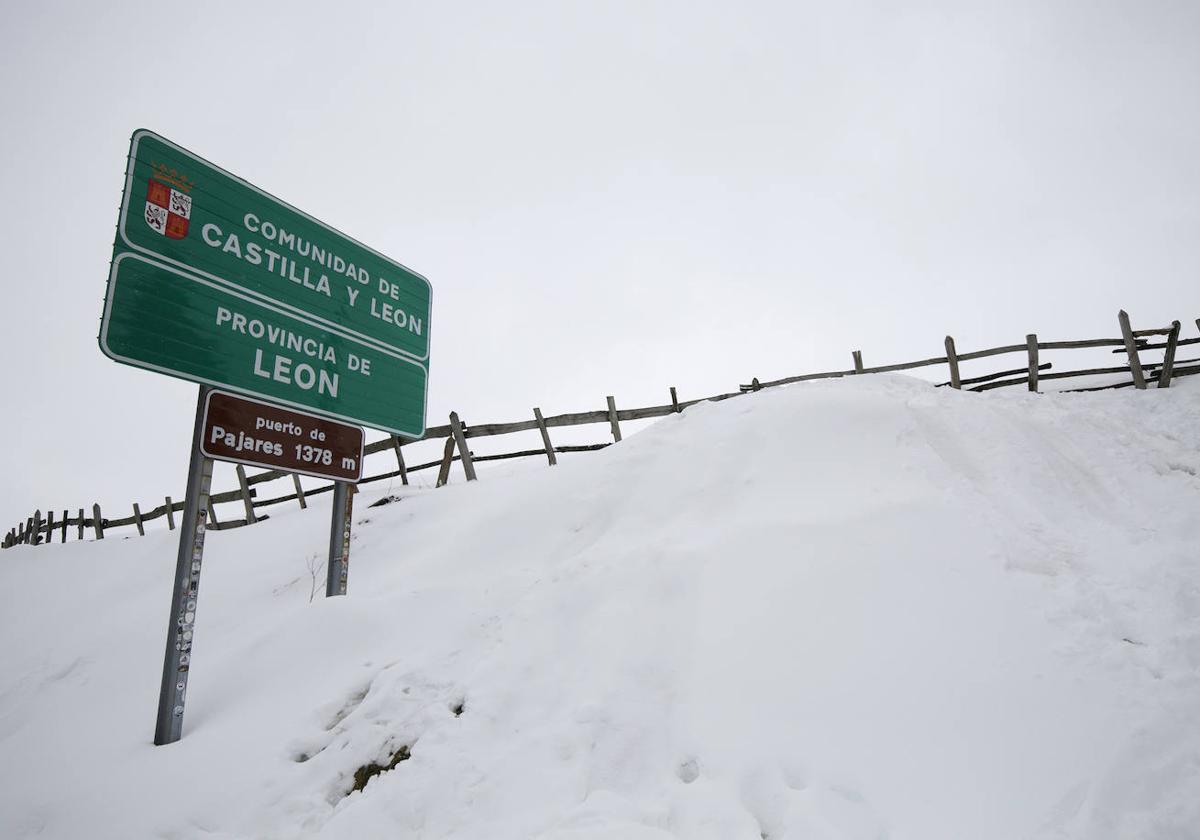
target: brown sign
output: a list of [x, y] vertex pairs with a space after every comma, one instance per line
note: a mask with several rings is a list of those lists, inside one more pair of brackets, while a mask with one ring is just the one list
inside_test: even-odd
[[364, 437], [363, 428], [218, 391], [212, 391], [207, 397], [201, 451], [206, 457], [355, 483], [361, 479]]

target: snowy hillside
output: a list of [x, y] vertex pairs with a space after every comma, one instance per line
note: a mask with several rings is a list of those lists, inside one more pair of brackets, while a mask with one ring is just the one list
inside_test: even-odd
[[[328, 508], [276, 513], [263, 525], [209, 535], [183, 741], [168, 747], [151, 746], [176, 535], [10, 549], [0, 558], [0, 838], [464, 838], [468, 840], [1014, 840], [1200, 838], [1200, 388], [1190, 379], [1167, 391], [1054, 395], [961, 393], [900, 377], [874, 376], [772, 390], [686, 410], [601, 453], [553, 468], [407, 495], [397, 502], [369, 509], [382, 490], [358, 496], [349, 597], [311, 602], [307, 559], [327, 546]], [[356, 770], [384, 764], [411, 755], [351, 794]]]

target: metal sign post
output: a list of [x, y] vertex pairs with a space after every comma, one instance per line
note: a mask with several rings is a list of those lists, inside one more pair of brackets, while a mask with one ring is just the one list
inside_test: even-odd
[[345, 595], [347, 590], [353, 498], [356, 488], [347, 482], [337, 481], [334, 485], [331, 524], [326, 596]]
[[186, 496], [181, 527], [173, 594], [169, 619], [154, 743], [158, 745], [173, 743], [181, 738], [184, 707], [191, 660], [199, 578], [201, 570], [208, 502], [213, 466], [213, 461], [201, 454], [200, 445], [208, 387], [202, 385], [199, 389], [190, 458]]

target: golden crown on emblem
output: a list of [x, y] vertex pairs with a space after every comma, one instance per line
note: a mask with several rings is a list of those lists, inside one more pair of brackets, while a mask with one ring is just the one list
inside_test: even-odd
[[185, 192], [190, 192], [195, 185], [195, 182], [191, 180], [174, 168], [162, 163], [152, 161], [151, 165], [154, 171], [154, 178], [172, 185]]

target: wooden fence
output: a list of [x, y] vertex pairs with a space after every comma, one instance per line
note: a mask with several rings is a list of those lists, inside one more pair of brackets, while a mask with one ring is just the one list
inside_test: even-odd
[[[662, 417], [701, 402], [724, 400], [766, 388], [806, 381], [875, 373], [896, 372], [946, 364], [950, 379], [939, 386], [979, 392], [1022, 384], [1035, 393], [1044, 381], [1088, 376], [1121, 375], [1129, 377], [1117, 382], [1065, 390], [1088, 391], [1128, 387], [1144, 389], [1151, 383], [1167, 389], [1174, 378], [1200, 373], [1200, 359], [1176, 360], [1177, 348], [1200, 343], [1200, 338], [1181, 339], [1179, 320], [1166, 327], [1132, 330], [1127, 313], [1117, 314], [1121, 337], [1084, 340], [1041, 341], [1036, 334], [1027, 335], [1023, 343], [961, 353], [950, 335], [944, 339], [945, 355], [910, 362], [870, 367], [864, 365], [861, 351], [852, 351], [853, 368], [813, 373], [762, 382], [755, 378], [737, 391], [688, 401], [679, 401], [675, 387], [670, 387], [670, 404], [621, 410], [609, 395], [605, 409], [548, 416], [534, 407], [532, 419], [513, 422], [467, 425], [452, 411], [447, 424], [428, 428], [422, 438], [409, 441], [390, 436], [366, 445], [363, 456], [391, 452], [396, 468], [364, 477], [359, 485], [397, 478], [406, 486], [412, 473], [437, 468], [437, 488], [447, 483], [454, 462], [460, 462], [466, 480], [476, 480], [475, 463], [540, 456], [555, 466], [558, 454], [599, 450], [623, 439], [620, 423]], [[238, 488], [209, 495], [207, 528], [218, 530], [253, 524], [268, 517], [257, 512], [265, 507], [292, 502], [306, 508], [307, 497], [332, 491], [333, 483], [305, 491], [297, 475], [274, 470], [248, 475], [243, 465], [236, 465]], [[184, 505], [166, 496], [163, 503], [143, 512], [139, 503], [133, 503], [131, 516], [106, 519], [97, 503], [88, 511], [80, 507], [74, 517], [67, 508], [56, 518], [54, 511], [35, 513], [6, 533], [0, 547], [51, 542], [57, 534], [64, 543], [72, 529], [80, 541], [89, 535], [102, 540], [111, 529], [133, 526], [144, 536], [145, 523], [165, 516], [169, 529], [175, 529], [175, 515]], [[1087, 349], [1107, 348], [1124, 357], [1120, 365], [1050, 372], [1053, 364], [1040, 361], [1039, 351]], [[539, 448], [476, 456], [470, 450], [467, 440], [537, 430], [543, 443]], [[550, 428], [606, 424], [613, 441], [582, 445], [553, 445]], [[960, 363], [1009, 354], [1023, 354], [1026, 364], [980, 376], [961, 378]], [[445, 438], [441, 458], [411, 465], [405, 463], [404, 448], [420, 441]], [[259, 498], [255, 485], [291, 477], [294, 492], [270, 498]], [[219, 522], [214, 505], [240, 501], [243, 517]], [[1143, 362], [1140, 354], [1162, 350], [1161, 362]]]

